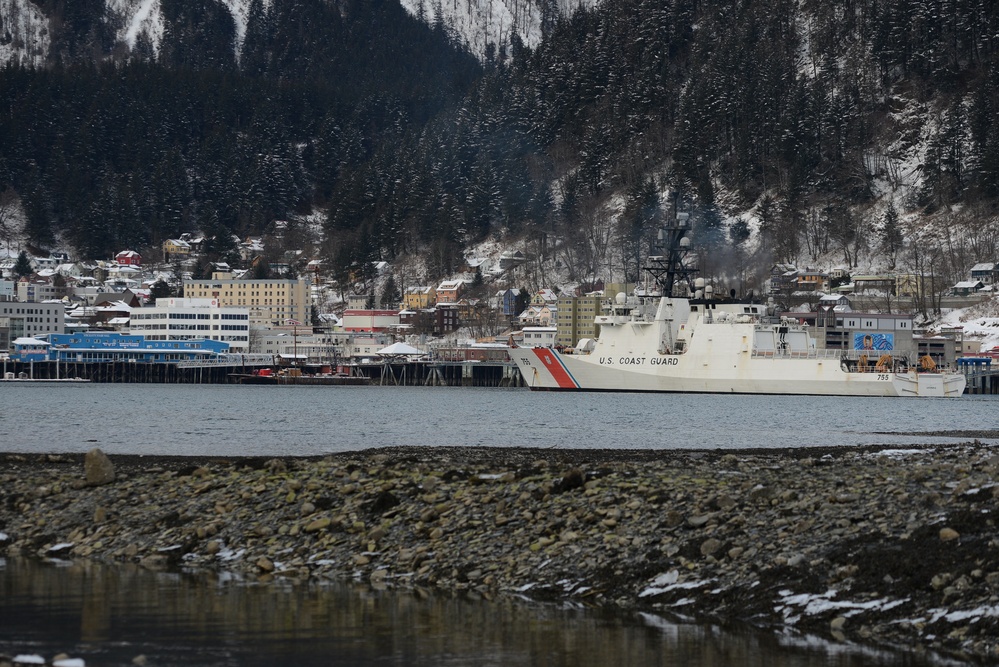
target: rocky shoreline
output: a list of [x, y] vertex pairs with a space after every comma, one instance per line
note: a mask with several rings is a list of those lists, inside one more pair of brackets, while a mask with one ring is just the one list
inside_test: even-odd
[[0, 454], [0, 554], [138, 562], [149, 568], [208, 568], [260, 579], [356, 578], [380, 586], [428, 589], [487, 597], [512, 594], [652, 611], [723, 623], [738, 621], [865, 644], [916, 647], [983, 664], [999, 659], [999, 535], [996, 531], [999, 451], [977, 442], [897, 450], [884, 447], [723, 451], [552, 450], [513, 448], [393, 448], [338, 454], [320, 458], [202, 458], [77, 455]]

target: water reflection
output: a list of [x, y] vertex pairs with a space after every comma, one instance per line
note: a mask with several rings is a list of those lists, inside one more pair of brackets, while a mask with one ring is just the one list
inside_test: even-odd
[[414, 666], [483, 665], [600, 666], [615, 665], [658, 666], [759, 665], [792, 667], [932, 664], [916, 656], [799, 640], [785, 642], [771, 633], [730, 633], [712, 627], [671, 623], [658, 616], [623, 614], [541, 604], [517, 599], [493, 601], [382, 591], [339, 583], [294, 586], [287, 583], [252, 584], [210, 575], [153, 573], [134, 566], [107, 567], [92, 563], [45, 564], [21, 559], [0, 560], [0, 653], [36, 653], [49, 658], [63, 650], [93, 665], [131, 665], [135, 656], [146, 655], [148, 665], [387, 665]]

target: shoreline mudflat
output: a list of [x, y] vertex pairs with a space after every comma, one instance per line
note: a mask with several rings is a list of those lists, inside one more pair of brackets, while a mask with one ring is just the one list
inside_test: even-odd
[[714, 622], [743, 622], [865, 644], [917, 647], [983, 663], [999, 657], [999, 449], [975, 442], [908, 449], [881, 447], [733, 451], [400, 447], [305, 458], [151, 457], [114, 455], [99, 473], [86, 472], [82, 454], [40, 455], [0, 454], [0, 554], [136, 562], [153, 569], [192, 567], [237, 573], [253, 579], [353, 578], [379, 586], [428, 589], [487, 597], [512, 594], [681, 615]]

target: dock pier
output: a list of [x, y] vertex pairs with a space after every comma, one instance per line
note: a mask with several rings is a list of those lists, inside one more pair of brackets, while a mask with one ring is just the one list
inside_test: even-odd
[[516, 387], [523, 386], [520, 372], [512, 362], [484, 361], [387, 361], [375, 364], [360, 364], [353, 367], [358, 372], [370, 377], [373, 384], [384, 386], [439, 386], [462, 387]]
[[[101, 362], [68, 362], [46, 361], [17, 362], [6, 359], [0, 368], [0, 379], [9, 377], [42, 380], [80, 378], [96, 383], [233, 384], [238, 383], [238, 375], [251, 373], [255, 369], [273, 365], [257, 363], [178, 362], [174, 363], [141, 363], [121, 361]], [[505, 387], [523, 387], [520, 372], [512, 362], [444, 361], [386, 361], [381, 363], [357, 364], [350, 367], [353, 373], [369, 377], [372, 385], [391, 386]]]

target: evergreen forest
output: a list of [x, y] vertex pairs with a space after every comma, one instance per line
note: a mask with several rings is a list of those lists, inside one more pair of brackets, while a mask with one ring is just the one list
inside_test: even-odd
[[939, 259], [958, 273], [975, 261], [999, 261], [999, 4], [988, 0], [619, 0], [546, 22], [543, 41], [532, 50], [515, 38], [477, 58], [465, 50], [449, 26], [408, 15], [394, 0], [251, 0], [244, 40], [237, 46], [235, 21], [221, 0], [161, 0], [165, 31], [157, 48], [144, 33], [129, 50], [116, 42], [98, 2], [42, 3], [58, 30], [45, 68], [8, 65], [0, 70], [0, 193], [23, 209], [30, 242], [42, 248], [64, 238], [81, 257], [107, 257], [124, 248], [153, 248], [183, 232], [204, 233], [217, 257], [230, 256], [236, 237], [269, 233], [275, 220], [321, 219], [321, 252], [340, 279], [370, 270], [371, 261], [419, 254], [437, 277], [458, 269], [466, 247], [488, 238], [529, 239], [540, 252], [556, 252], [572, 280], [592, 279], [613, 247], [627, 278], [636, 279], [664, 214], [663, 191], [680, 191], [695, 220], [699, 244], [729, 262], [751, 235], [744, 213], [753, 215], [769, 261], [783, 262], [836, 251], [851, 266], [863, 252], [881, 252], [893, 265], [917, 232], [905, 220], [961, 219], [963, 232], [948, 237]]

